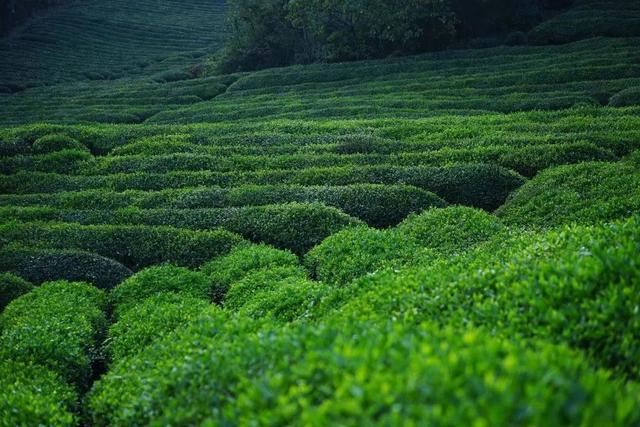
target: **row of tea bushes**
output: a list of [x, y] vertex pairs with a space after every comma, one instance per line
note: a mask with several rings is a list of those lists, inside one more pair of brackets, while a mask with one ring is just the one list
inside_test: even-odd
[[491, 163], [511, 169], [529, 177], [546, 168], [559, 165], [598, 160], [616, 160], [614, 152], [590, 142], [581, 141], [569, 143], [535, 144], [521, 147], [506, 145], [491, 145], [472, 149], [446, 148], [435, 150], [428, 146], [417, 152], [395, 152], [391, 154], [363, 153], [342, 154], [324, 153], [308, 153], [277, 155], [256, 155], [252, 156], [232, 155], [211, 156], [206, 154], [178, 153], [164, 155], [152, 154], [94, 158], [86, 149], [66, 149], [43, 155], [29, 156], [22, 155], [0, 159], [0, 173], [11, 174], [20, 171], [34, 171], [79, 175], [106, 175], [137, 172], [160, 173], [184, 171], [247, 172], [282, 169], [299, 170], [307, 168], [386, 165], [407, 166], [439, 166], [454, 163]]
[[540, 343], [518, 344], [472, 329], [445, 328], [427, 323], [418, 324], [387, 321], [300, 323], [284, 328], [270, 322], [249, 321], [243, 316], [230, 317], [214, 312], [205, 315], [139, 354], [114, 365], [109, 373], [96, 383], [88, 397], [87, 407], [94, 425], [145, 425], [242, 424], [255, 422], [258, 413], [262, 424], [398, 424], [410, 422], [438, 425], [478, 424], [491, 425], [609, 425], [632, 426], [640, 420], [637, 385], [622, 385], [604, 372], [592, 370], [582, 356], [563, 347]]
[[[14, 219], [27, 222], [42, 221], [59, 221], [67, 223], [159, 226], [171, 226], [179, 229], [206, 230], [209, 234], [216, 233], [222, 244], [233, 240], [230, 234], [224, 236], [222, 228], [237, 233], [254, 242], [265, 242], [277, 247], [289, 249], [301, 255], [330, 235], [348, 226], [362, 224], [362, 222], [345, 214], [337, 209], [319, 204], [292, 204], [234, 208], [206, 209], [165, 209], [143, 210], [134, 208], [112, 211], [101, 211], [59, 210], [51, 208], [2, 208], [0, 219], [5, 222]], [[177, 258], [172, 258], [164, 258], [168, 261], [173, 261]], [[136, 245], [136, 250], [144, 249]]]
[[110, 210], [133, 206], [145, 209], [164, 208], [187, 209], [204, 209], [251, 206], [297, 202], [307, 203], [318, 202], [335, 207], [352, 216], [360, 219], [375, 227], [385, 227], [395, 225], [412, 212], [418, 212], [430, 207], [441, 207], [447, 204], [436, 195], [408, 185], [357, 184], [346, 186], [292, 186], [288, 185], [260, 186], [249, 185], [231, 188], [209, 187], [164, 190], [153, 192], [131, 190], [119, 193], [105, 190], [91, 190], [43, 194], [11, 195], [0, 195], [0, 206], [45, 206], [62, 209], [80, 209]]
[[60, 250], [23, 247], [15, 244], [10, 244], [0, 248], [0, 271], [11, 272], [36, 285], [51, 281], [64, 280], [72, 282], [88, 282], [101, 289], [111, 289], [132, 274], [131, 270], [115, 260], [89, 252], [64, 249]]
[[462, 164], [443, 167], [415, 167], [381, 166], [314, 168], [302, 170], [283, 170], [241, 173], [191, 172], [173, 172], [165, 174], [136, 173], [99, 176], [73, 176], [39, 172], [33, 173], [21, 172], [12, 175], [0, 176], [0, 192], [7, 194], [45, 193], [94, 189], [106, 189], [118, 191], [133, 190], [153, 191], [167, 189], [206, 186], [234, 187], [242, 185], [264, 185], [287, 184], [310, 186], [326, 185], [337, 186], [356, 184], [405, 184], [414, 186], [434, 193], [449, 203], [467, 205], [492, 210], [500, 206], [511, 192], [521, 186], [526, 180], [517, 173], [495, 165], [479, 163], [475, 164]]
[[76, 250], [89, 252], [117, 261], [133, 271], [141, 268], [165, 262], [172, 262], [182, 266], [195, 267], [219, 255], [225, 254], [237, 245], [246, 244], [246, 240], [238, 235], [225, 230], [195, 231], [166, 227], [102, 225], [82, 225], [70, 223], [51, 223], [37, 222], [27, 223], [12, 221], [0, 225], [0, 235], [8, 241], [28, 247], [61, 250]]

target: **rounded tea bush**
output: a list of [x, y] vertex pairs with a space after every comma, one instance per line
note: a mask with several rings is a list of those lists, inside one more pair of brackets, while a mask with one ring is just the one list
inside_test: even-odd
[[314, 308], [322, 298], [326, 290], [325, 285], [299, 277], [289, 277], [273, 284], [273, 288], [262, 290], [252, 295], [250, 300], [239, 309], [239, 315], [255, 319], [268, 318], [278, 322], [289, 322], [311, 316]]
[[210, 277], [213, 284], [212, 292], [214, 301], [220, 303], [222, 302], [231, 284], [240, 280], [248, 274], [256, 270], [280, 267], [298, 267], [300, 264], [299, 260], [294, 254], [289, 251], [274, 248], [264, 244], [239, 246], [231, 250], [229, 254], [222, 256], [202, 265], [200, 271]]
[[32, 152], [35, 154], [42, 154], [51, 153], [64, 150], [72, 150], [89, 151], [89, 149], [83, 144], [77, 140], [64, 134], [50, 134], [41, 137], [35, 140], [32, 146]]
[[39, 284], [50, 281], [63, 280], [75, 282], [88, 282], [101, 289], [111, 289], [131, 275], [132, 271], [118, 262], [114, 260], [95, 254], [81, 251], [21, 248], [14, 245], [0, 249], [0, 269], [11, 271], [35, 284]]
[[33, 285], [21, 277], [15, 275], [10, 273], [0, 273], [0, 313], [12, 301], [22, 295], [27, 293], [33, 289]]
[[307, 278], [307, 271], [301, 266], [297, 265], [293, 266], [283, 266], [269, 267], [252, 271], [248, 273], [240, 280], [232, 283], [224, 299], [224, 308], [231, 310], [237, 310], [252, 300], [255, 295], [263, 291], [270, 291], [276, 289], [282, 281], [291, 278], [298, 278], [303, 279]]
[[640, 211], [640, 169], [632, 162], [605, 163], [590, 162], [581, 164], [562, 166], [545, 170], [517, 191], [496, 213], [504, 223], [512, 225], [551, 227], [572, 222], [589, 224], [626, 218]]
[[455, 206], [441, 209], [431, 209], [419, 214], [411, 215], [396, 228], [399, 234], [416, 241], [421, 246], [432, 249], [443, 254], [450, 254], [467, 250], [478, 244], [490, 239], [505, 229], [504, 225], [496, 217], [481, 210], [462, 206]]
[[114, 288], [110, 294], [111, 301], [115, 308], [115, 312], [118, 316], [131, 308], [139, 304], [149, 297], [166, 292], [172, 292], [206, 300], [211, 300], [211, 281], [205, 274], [184, 268], [167, 264], [148, 268], [138, 272]]
[[359, 277], [387, 267], [398, 267], [409, 261], [420, 249], [414, 240], [392, 230], [383, 231], [365, 227], [351, 228], [330, 236], [308, 253], [305, 258], [305, 263], [314, 278], [329, 284], [340, 285], [346, 284]]
[[118, 321], [109, 328], [106, 349], [108, 355], [111, 361], [116, 361], [135, 354], [162, 337], [166, 336], [177, 328], [195, 319], [210, 305], [209, 300], [168, 292], [149, 297], [133, 307], [120, 314]]
[[87, 386], [92, 373], [92, 363], [99, 358], [98, 341], [106, 326], [106, 297], [104, 292], [88, 284], [59, 281], [46, 283], [10, 303], [0, 315], [0, 325], [2, 332], [0, 339], [0, 360], [11, 360], [39, 364], [58, 374], [67, 381], [83, 388]]
[[0, 424], [4, 426], [27, 426], [31, 425], [71, 427], [79, 424], [75, 412], [79, 398], [73, 388], [65, 383], [53, 372], [41, 366], [26, 364], [3, 359], [0, 363]]

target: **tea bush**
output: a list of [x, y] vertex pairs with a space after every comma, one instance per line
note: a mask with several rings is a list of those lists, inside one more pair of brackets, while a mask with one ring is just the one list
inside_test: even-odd
[[0, 313], [13, 300], [33, 290], [33, 285], [29, 282], [20, 277], [10, 273], [0, 273]]
[[18, 362], [33, 363], [44, 366], [56, 373], [65, 380], [76, 385], [81, 389], [87, 387], [92, 373], [92, 363], [100, 357], [99, 340], [106, 326], [105, 310], [106, 306], [106, 297], [102, 291], [88, 284], [60, 281], [46, 283], [10, 303], [0, 315], [0, 325], [2, 332], [0, 336], [0, 358]]
[[211, 282], [205, 274], [184, 268], [171, 265], [160, 265], [141, 270], [114, 288], [110, 294], [110, 299], [115, 308], [115, 313], [119, 315], [127, 311], [149, 297], [167, 292], [172, 292], [206, 300], [211, 300]]
[[76, 391], [70, 386], [64, 383], [56, 374], [45, 368], [37, 365], [29, 365], [9, 360], [2, 360], [0, 364], [0, 424], [8, 426], [46, 425], [53, 426], [70, 427], [78, 425], [78, 418], [76, 414], [78, 403], [78, 397]]
[[640, 170], [630, 162], [620, 162], [618, 163], [590, 163], [562, 166], [545, 171], [519, 189], [496, 213], [506, 224], [529, 226], [556, 226], [560, 224], [575, 222], [588, 224], [624, 218], [637, 213], [640, 209]]
[[239, 280], [232, 283], [224, 298], [224, 307], [229, 310], [236, 311], [253, 299], [256, 294], [265, 291], [272, 291], [277, 289], [281, 283], [291, 278], [300, 279], [306, 279], [308, 276], [306, 271], [300, 265], [290, 266], [273, 266], [254, 270], [247, 273]]
[[412, 214], [396, 228], [397, 232], [406, 239], [412, 239], [422, 246], [433, 250], [444, 255], [449, 255], [467, 250], [481, 243], [490, 239], [506, 229], [497, 218], [480, 210], [466, 207], [456, 206], [442, 209], [431, 209], [419, 214]]
[[162, 292], [133, 303], [119, 315], [118, 321], [109, 327], [106, 343], [106, 352], [110, 360], [114, 362], [133, 355], [141, 351], [154, 342], [166, 336], [179, 327], [197, 318], [210, 304], [208, 300], [187, 295], [170, 292]]
[[94, 425], [121, 424], [201, 424], [252, 423], [257, 413], [266, 424], [314, 423], [327, 424], [393, 424], [411, 422], [444, 425], [483, 423], [487, 425], [595, 425], [610, 424], [632, 426], [640, 419], [637, 385], [624, 386], [604, 372], [591, 370], [583, 358], [565, 348], [542, 343], [529, 346], [489, 336], [473, 329], [462, 330], [423, 324], [404, 325], [390, 321], [322, 324], [301, 323], [287, 328], [268, 327], [260, 333], [225, 335], [224, 330], [242, 329], [243, 321], [228, 322], [215, 317], [202, 320], [151, 347], [145, 354], [124, 361], [94, 385], [88, 403]]
[[217, 258], [202, 265], [200, 271], [209, 276], [213, 284], [213, 301], [221, 303], [232, 283], [237, 282], [253, 271], [265, 269], [273, 269], [279, 267], [290, 267], [295, 268], [300, 266], [299, 260], [294, 254], [289, 251], [277, 249], [263, 244], [239, 246], [231, 250], [229, 254]]
[[337, 233], [325, 239], [322, 243], [311, 250], [305, 257], [305, 264], [309, 269], [313, 277], [321, 281], [336, 285], [343, 285], [363, 275], [388, 267], [400, 267], [412, 259], [421, 248], [414, 240], [392, 230], [383, 231], [362, 227], [358, 227]]
[[267, 318], [277, 322], [290, 322], [306, 318], [312, 315], [314, 307], [318, 305], [327, 290], [325, 285], [299, 277], [289, 277], [275, 284], [272, 289], [265, 289], [258, 292], [249, 299], [239, 310], [240, 315], [256, 319]]
[[60, 280], [75, 282], [88, 282], [101, 289], [111, 289], [131, 275], [132, 271], [118, 262], [93, 253], [74, 250], [59, 250], [26, 248], [14, 245], [10, 245], [0, 249], [0, 270], [12, 272], [37, 285], [46, 282]]
[[234, 247], [245, 242], [240, 236], [224, 230], [198, 231], [183, 230], [169, 227], [96, 225], [88, 225], [52, 223], [30, 223], [10, 222], [0, 225], [0, 234], [7, 240], [29, 246], [45, 247], [55, 249], [71, 249], [92, 252], [117, 261], [134, 270], [165, 262], [169, 262], [188, 267], [195, 267], [212, 258], [227, 253]]
[[335, 315], [358, 319], [398, 317], [421, 320], [431, 320], [446, 324], [473, 324], [512, 338], [536, 337], [569, 345], [584, 351], [596, 365], [609, 368], [629, 378], [637, 378], [640, 373], [636, 362], [640, 349], [640, 323], [635, 313], [639, 303], [640, 219], [635, 217], [623, 222], [593, 226], [567, 226], [543, 233], [515, 233], [511, 236], [503, 235], [460, 258], [443, 261], [397, 274], [379, 275], [357, 284], [363, 292], [346, 303]]
[[64, 134], [50, 134], [41, 137], [35, 140], [32, 146], [32, 153], [39, 154], [52, 153], [57, 151], [70, 150], [84, 151], [87, 152], [90, 150], [86, 146], [77, 140]]

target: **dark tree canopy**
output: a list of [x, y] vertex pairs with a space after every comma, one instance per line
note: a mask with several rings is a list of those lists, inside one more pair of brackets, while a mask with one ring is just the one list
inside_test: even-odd
[[376, 58], [397, 54], [410, 54], [446, 48], [456, 41], [528, 29], [540, 20], [545, 9], [567, 6], [568, 0], [230, 0], [230, 17], [234, 33], [227, 46], [221, 65], [222, 71], [248, 70], [299, 63], [332, 62]]

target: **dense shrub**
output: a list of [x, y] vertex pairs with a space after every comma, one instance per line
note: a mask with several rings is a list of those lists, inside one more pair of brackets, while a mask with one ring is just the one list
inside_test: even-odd
[[308, 253], [305, 258], [305, 263], [313, 276], [319, 280], [332, 284], [345, 284], [360, 276], [388, 267], [400, 267], [416, 255], [420, 248], [414, 240], [392, 230], [384, 231], [362, 227], [357, 228], [348, 229], [330, 236]]
[[[391, 185], [359, 184], [355, 185], [334, 187], [326, 186], [321, 187], [315, 186], [308, 187], [296, 186], [247, 186], [229, 189], [225, 199], [225, 203], [232, 206], [255, 205], [262, 205], [295, 201], [300, 202], [320, 202], [326, 205], [335, 207], [352, 216], [358, 218], [375, 227], [386, 227], [395, 225], [412, 212], [417, 212], [430, 207], [441, 207], [447, 204], [443, 200], [434, 194], [411, 186]], [[393, 209], [388, 208], [393, 205]]]
[[537, 344], [532, 348], [490, 336], [472, 329], [461, 330], [423, 324], [363, 321], [354, 323], [310, 324], [304, 323], [254, 334], [243, 333], [242, 323], [213, 317], [205, 319], [156, 344], [142, 355], [123, 361], [96, 383], [88, 399], [88, 406], [95, 425], [121, 424], [126, 425], [180, 425], [252, 423], [258, 413], [263, 424], [323, 424], [389, 425], [407, 423], [438, 425], [610, 425], [633, 426], [640, 418], [637, 386], [620, 384], [601, 371], [594, 372], [580, 355], [558, 346]]
[[541, 171], [550, 167], [567, 164], [571, 164], [589, 161], [609, 161], [616, 160], [616, 156], [608, 149], [597, 146], [595, 144], [586, 142], [579, 142], [571, 144], [558, 144], [539, 146], [530, 146], [522, 148], [518, 150], [510, 150], [499, 156], [497, 161], [500, 165], [514, 170], [526, 177], [532, 177]]
[[4, 359], [0, 364], [0, 424], [4, 426], [26, 426], [33, 425], [71, 427], [77, 425], [78, 420], [74, 412], [76, 408], [78, 397], [72, 387], [66, 384], [54, 373], [40, 366], [25, 364]]
[[307, 273], [301, 266], [295, 265], [289, 266], [273, 266], [254, 270], [249, 272], [241, 279], [232, 283], [224, 298], [224, 308], [236, 311], [249, 302], [260, 292], [277, 290], [282, 282], [292, 278], [299, 279], [307, 279]]
[[111, 289], [131, 275], [131, 270], [116, 261], [96, 254], [74, 250], [61, 250], [24, 248], [12, 245], [0, 249], [0, 270], [12, 272], [35, 284], [52, 281], [61, 280], [76, 282], [88, 282], [101, 289]]
[[396, 228], [397, 232], [406, 239], [411, 239], [415, 241], [421, 246], [434, 250], [445, 255], [449, 255], [467, 250], [481, 243], [490, 239], [506, 229], [496, 217], [478, 209], [457, 206], [440, 209], [431, 209], [419, 214], [411, 215]]
[[86, 226], [75, 224], [37, 223], [23, 223], [13, 222], [0, 225], [0, 235], [9, 241], [20, 243], [29, 246], [36, 246], [57, 249], [75, 249], [95, 253], [118, 261], [133, 270], [165, 262], [169, 262], [188, 267], [195, 267], [212, 258], [229, 252], [234, 246], [245, 242], [240, 236], [223, 230], [204, 231], [198, 232], [167, 227], [121, 226]]
[[562, 166], [544, 171], [522, 187], [496, 213], [505, 223], [532, 226], [553, 226], [570, 222], [593, 223], [624, 218], [640, 211], [640, 171], [633, 163], [620, 162], [618, 163], [590, 163]]
[[622, 90], [618, 93], [612, 97], [609, 101], [609, 105], [615, 107], [625, 107], [629, 106], [640, 105], [640, 87], [633, 87]]
[[277, 322], [291, 322], [299, 319], [303, 319], [311, 315], [313, 308], [318, 305], [326, 290], [325, 285], [299, 277], [290, 277], [279, 282], [271, 289], [265, 289], [253, 295], [250, 300], [239, 309], [240, 315], [256, 319], [265, 318], [272, 319]]
[[218, 303], [222, 302], [231, 284], [240, 280], [248, 274], [255, 270], [268, 269], [279, 267], [290, 267], [295, 268], [300, 266], [298, 258], [291, 252], [274, 248], [263, 244], [255, 245], [239, 246], [231, 250], [229, 254], [217, 258], [201, 266], [201, 271], [209, 277], [213, 284], [213, 300]]
[[0, 273], [0, 312], [13, 300], [30, 291], [33, 290], [33, 285], [22, 278], [10, 273]]
[[403, 182], [433, 191], [451, 204], [458, 204], [475, 207], [491, 211], [502, 205], [511, 192], [520, 187], [526, 180], [516, 173], [495, 165], [485, 164], [469, 164], [443, 168], [433, 168], [430, 173], [425, 174], [418, 168], [408, 170], [403, 176]]
[[148, 268], [138, 272], [113, 289], [110, 295], [116, 313], [121, 314], [140, 303], [147, 298], [161, 293], [172, 292], [187, 296], [209, 300], [211, 296], [211, 282], [207, 276], [202, 273], [183, 268], [170, 265], [161, 265]]
[[511, 338], [537, 337], [566, 344], [584, 350], [597, 365], [612, 369], [630, 378], [637, 378], [640, 374], [636, 361], [640, 355], [640, 324], [635, 313], [640, 302], [640, 250], [640, 218], [636, 217], [624, 222], [595, 226], [566, 226], [556, 231], [512, 237], [502, 236], [487, 246], [481, 246], [460, 259], [438, 263], [403, 273], [377, 276], [357, 285], [370, 290], [353, 299], [337, 313], [352, 319], [397, 316], [433, 320], [442, 323], [475, 324]]
[[32, 146], [32, 152], [36, 154], [41, 154], [52, 153], [57, 151], [70, 150], [83, 151], [88, 152], [89, 150], [86, 146], [77, 140], [64, 134], [50, 134], [41, 137], [35, 140]]
[[291, 203], [283, 205], [273, 205], [237, 208], [186, 210], [161, 209], [153, 210], [143, 210], [132, 208], [115, 211], [83, 211], [79, 210], [67, 211], [50, 208], [26, 208], [20, 209], [0, 208], [0, 220], [18, 219], [24, 221], [52, 221], [77, 222], [85, 224], [141, 225], [148, 226], [173, 226], [181, 229], [202, 230], [214, 230], [221, 227], [239, 234], [256, 243], [264, 242], [285, 249], [289, 249], [298, 254], [302, 254], [329, 235], [348, 226], [362, 223], [335, 208], [316, 203], [307, 204]]
[[0, 317], [0, 324], [2, 331], [0, 338], [0, 358], [42, 365], [57, 373], [67, 381], [75, 384], [81, 388], [86, 387], [91, 376], [93, 362], [99, 357], [98, 341], [106, 326], [104, 310], [106, 306], [106, 298], [102, 291], [88, 284], [59, 281], [47, 283], [20, 297], [7, 306]]
[[6, 174], [12, 174], [21, 171], [31, 171], [54, 172], [63, 174], [74, 173], [78, 171], [83, 163], [92, 159], [93, 157], [89, 152], [75, 149], [66, 149], [46, 154], [33, 156], [31, 155], [27, 156], [21, 155], [3, 158], [0, 159], [0, 172]]
[[107, 354], [111, 361], [116, 362], [124, 357], [128, 357], [144, 350], [145, 347], [198, 317], [210, 304], [208, 300], [187, 295], [170, 292], [163, 292], [142, 300], [135, 301], [129, 308], [119, 315], [118, 321], [109, 328], [106, 347]]

